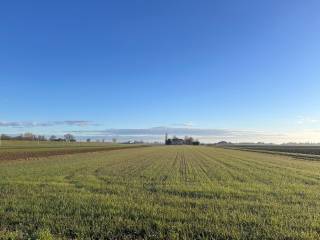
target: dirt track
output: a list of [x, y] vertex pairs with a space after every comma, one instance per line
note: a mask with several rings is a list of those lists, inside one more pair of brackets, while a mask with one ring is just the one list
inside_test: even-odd
[[59, 150], [55, 149], [43, 151], [33, 151], [29, 150], [21, 151], [4, 151], [0, 152], [0, 161], [9, 160], [30, 159], [44, 157], [48, 157], [53, 156], [70, 154], [87, 153], [92, 152], [109, 151], [127, 149], [132, 148], [136, 148], [147, 147], [145, 146], [125, 146], [121, 147], [109, 147], [85, 148], [81, 148], [63, 149]]

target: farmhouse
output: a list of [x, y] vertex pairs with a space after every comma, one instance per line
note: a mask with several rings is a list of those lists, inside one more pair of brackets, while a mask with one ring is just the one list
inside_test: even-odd
[[176, 137], [173, 137], [171, 140], [171, 144], [174, 145], [183, 145], [184, 144], [184, 140]]

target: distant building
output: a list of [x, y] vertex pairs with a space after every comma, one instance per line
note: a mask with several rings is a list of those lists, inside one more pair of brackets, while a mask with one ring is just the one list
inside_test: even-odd
[[171, 144], [174, 145], [181, 145], [185, 144], [185, 141], [182, 139], [175, 137], [174, 136], [171, 140]]

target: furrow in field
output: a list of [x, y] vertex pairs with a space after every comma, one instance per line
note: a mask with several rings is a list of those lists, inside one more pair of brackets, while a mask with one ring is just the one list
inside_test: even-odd
[[239, 167], [237, 166], [231, 161], [227, 159], [221, 159], [214, 154], [209, 154], [205, 151], [202, 149], [197, 149], [198, 153], [202, 158], [203, 160], [209, 162], [207, 166], [211, 166], [208, 168], [209, 174], [209, 176], [221, 182], [224, 181], [231, 181], [236, 180], [242, 182], [243, 182], [247, 181], [248, 177], [246, 175], [239, 171]]

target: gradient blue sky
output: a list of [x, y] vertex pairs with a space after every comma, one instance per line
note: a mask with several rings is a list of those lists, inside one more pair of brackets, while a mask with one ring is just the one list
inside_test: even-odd
[[[221, 1], [151, 1], [147, 0], [109, 1], [12, 1], [0, 2], [0, 88], [1, 92], [0, 107], [0, 132], [11, 133], [25, 131], [44, 133], [74, 131], [98, 131], [112, 128], [119, 129], [151, 128], [160, 126], [253, 131], [276, 134], [291, 134], [293, 140], [303, 141], [320, 139], [320, 4], [319, 0]], [[64, 123], [68, 121], [91, 121], [87, 124]]]

